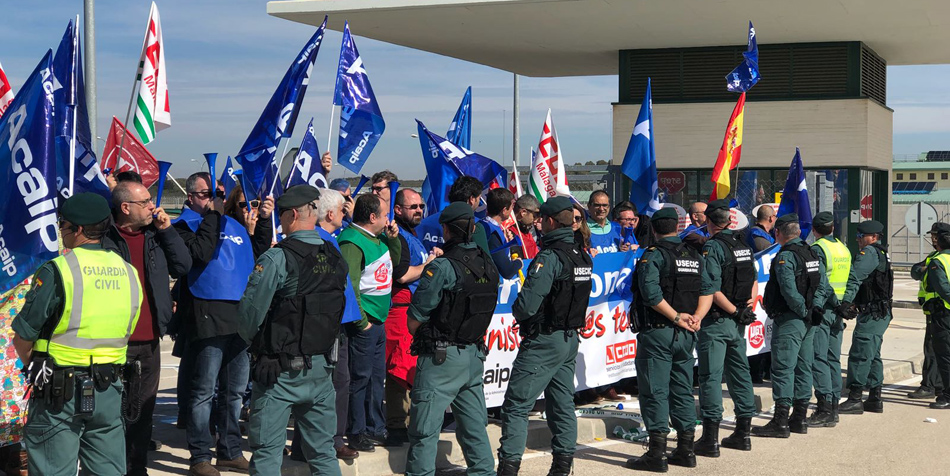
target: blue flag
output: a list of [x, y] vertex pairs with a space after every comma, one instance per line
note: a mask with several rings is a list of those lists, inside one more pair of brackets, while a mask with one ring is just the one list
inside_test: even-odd
[[758, 67], [758, 57], [757, 42], [754, 27], [750, 20], [749, 25], [748, 44], [747, 51], [742, 53], [744, 58], [742, 63], [726, 76], [727, 82], [727, 90], [733, 92], [745, 92], [752, 88], [760, 79], [760, 75]]
[[801, 230], [801, 239], [806, 239], [812, 227], [812, 216], [802, 159], [799, 150], [796, 146], [796, 153], [792, 160], [782, 197], [777, 214], [780, 216], [790, 213], [798, 213]]
[[55, 135], [56, 159], [56, 186], [62, 199], [68, 198], [70, 190], [69, 175], [72, 141], [74, 130], [73, 118], [75, 113], [75, 149], [73, 179], [73, 193], [94, 192], [111, 201], [111, 193], [100, 170], [91, 136], [85, 97], [81, 50], [79, 42], [78, 29], [71, 20], [53, 58], [53, 90], [56, 130]]
[[425, 184], [429, 185], [430, 193], [426, 198], [426, 207], [429, 214], [437, 213], [449, 204], [448, 197], [448, 192], [451, 186], [462, 174], [454, 163], [448, 160], [443, 152], [429, 136], [425, 125], [420, 121], [416, 120], [419, 139], [427, 175]]
[[287, 184], [288, 188], [296, 185], [307, 184], [319, 188], [328, 188], [328, 182], [327, 178], [328, 172], [323, 166], [319, 147], [314, 134], [313, 124], [313, 119], [311, 119], [298, 151], [297, 156], [291, 169]]
[[347, 23], [344, 30], [334, 96], [334, 105], [341, 106], [337, 160], [340, 164], [354, 173], [358, 174], [385, 130], [385, 124], [366, 72], [363, 62], [352, 37]]
[[471, 86], [469, 86], [466, 91], [446, 135], [446, 139], [458, 146], [467, 149], [471, 149], [471, 134], [472, 112], [471, 108], [472, 104]]
[[745, 170], [738, 177], [736, 188], [736, 199], [738, 203], [737, 208], [749, 214], [757, 204], [758, 188], [757, 176], [758, 172], [755, 170]]
[[651, 83], [648, 77], [647, 89], [621, 166], [622, 172], [633, 181], [631, 188], [630, 201], [636, 205], [639, 212], [650, 216], [662, 207], [659, 201], [657, 172], [653, 133]]
[[[296, 119], [308, 85], [311, 71], [324, 35], [327, 18], [317, 30], [293, 62], [280, 83], [235, 159], [240, 163], [252, 192], [261, 190], [265, 175], [274, 161], [279, 141], [292, 135]], [[269, 182], [265, 191], [270, 189]]]
[[224, 186], [226, 199], [238, 182], [233, 165], [232, 158], [228, 156], [225, 166], [218, 181]]
[[[490, 188], [501, 187], [507, 187], [507, 170], [502, 166], [493, 160], [458, 146], [426, 129], [419, 120], [420, 141], [423, 145], [424, 154], [428, 144], [429, 152], [425, 158], [433, 196], [440, 195], [440, 202], [435, 210], [442, 210], [442, 204], [448, 205], [448, 190], [457, 178], [462, 175], [472, 176], [478, 179], [483, 185], [483, 196]], [[476, 212], [476, 216], [485, 217], [484, 203]], [[429, 167], [430, 161], [436, 170], [430, 172]], [[447, 167], [438, 161], [448, 162], [452, 165]], [[453, 171], [458, 174], [453, 176]]]
[[28, 78], [0, 120], [0, 169], [6, 173], [0, 175], [0, 248], [0, 293], [6, 292], [34, 273], [41, 264], [55, 257], [58, 252], [58, 234], [55, 143], [56, 125], [54, 119], [55, 95], [46, 93], [53, 90], [56, 81], [52, 76], [52, 52], [49, 50]]

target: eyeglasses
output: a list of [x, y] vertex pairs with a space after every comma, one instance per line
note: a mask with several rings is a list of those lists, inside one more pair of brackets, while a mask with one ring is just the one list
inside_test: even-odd
[[203, 198], [208, 199], [212, 197], [211, 191], [207, 190], [203, 190], [205, 191], [195, 191], [190, 193], [190, 195], [193, 195], [199, 198]]
[[[260, 204], [260, 200], [251, 200], [250, 203], [251, 208], [258, 208]], [[240, 201], [239, 203], [238, 201], [239, 208], [246, 208], [249, 202], [245, 201]]]
[[153, 204], [153, 201], [150, 197], [150, 199], [135, 201], [126, 201], [122, 203], [131, 203], [136, 204], [144, 208], [147, 208], [149, 204]]
[[383, 190], [388, 189], [388, 186], [379, 186], [373, 185], [375, 186], [371, 186], [371, 190], [376, 193], [381, 193]]
[[408, 205], [396, 204], [398, 205], [402, 208], [411, 210], [415, 210], [417, 209], [421, 210], [425, 210], [426, 206], [425, 204], [418, 204]]
[[595, 203], [590, 206], [593, 208], [607, 208], [609, 207], [609, 203]]
[[583, 219], [583, 217], [581, 216], [574, 216], [574, 222], [576, 223], [580, 223]]

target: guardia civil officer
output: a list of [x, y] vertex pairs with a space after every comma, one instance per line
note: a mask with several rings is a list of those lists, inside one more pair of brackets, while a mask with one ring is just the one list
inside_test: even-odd
[[[807, 434], [807, 411], [812, 389], [812, 363], [814, 358], [813, 333], [811, 318], [812, 309], [824, 306], [828, 292], [824, 264], [802, 239], [798, 214], [790, 213], [776, 219], [776, 241], [782, 246], [772, 263], [763, 301], [766, 310], [773, 323], [771, 342], [771, 378], [775, 407], [773, 419], [764, 426], [752, 428], [753, 436], [788, 438], [791, 432]], [[794, 402], [794, 410], [790, 420], [789, 411]]]
[[519, 324], [522, 341], [514, 362], [502, 410], [503, 427], [499, 450], [498, 475], [516, 475], [519, 469], [526, 442], [529, 412], [540, 395], [544, 392], [548, 427], [551, 431], [553, 460], [549, 476], [567, 475], [571, 472], [576, 443], [577, 425], [573, 400], [575, 365], [579, 342], [578, 329], [584, 327], [591, 286], [592, 261], [589, 255], [575, 247], [572, 228], [573, 210], [571, 201], [565, 197], [553, 197], [540, 206], [543, 237], [541, 250], [531, 265], [525, 282], [513, 306], [512, 312]]
[[929, 307], [923, 305], [931, 299], [938, 297], [932, 286], [928, 286], [928, 282], [925, 278], [931, 261], [940, 252], [938, 246], [939, 230], [947, 225], [936, 221], [929, 232], [931, 243], [934, 249], [924, 260], [912, 266], [910, 274], [912, 278], [920, 282], [918, 292], [918, 302], [922, 307], [922, 311], [925, 316], [926, 324], [923, 345], [924, 358], [921, 372], [922, 378], [919, 388], [907, 394], [908, 399], [930, 399], [943, 393], [943, 387], [936, 360], [933, 339], [935, 328]]
[[287, 238], [260, 256], [256, 263], [238, 307], [241, 337], [251, 344], [250, 351], [254, 360], [251, 376], [253, 380], [248, 441], [253, 454], [249, 467], [250, 474], [280, 474], [289, 416], [293, 412], [297, 431], [301, 433], [304, 452], [313, 474], [341, 474], [332, 440], [336, 428], [335, 395], [332, 379], [335, 364], [334, 345], [339, 343], [338, 336], [345, 303], [346, 266], [339, 251], [321, 238], [315, 228], [318, 218], [316, 210], [320, 192], [311, 185], [299, 185], [289, 189], [277, 200], [278, 216]]
[[939, 376], [937, 384], [942, 385], [943, 391], [937, 396], [936, 401], [930, 404], [930, 408], [937, 409], [950, 409], [950, 361], [950, 226], [946, 223], [935, 223], [930, 233], [937, 253], [931, 257], [924, 279], [929, 297], [924, 306], [932, 320], [933, 330], [933, 344]]
[[829, 297], [824, 306], [815, 308], [812, 315], [814, 351], [813, 377], [817, 408], [807, 421], [809, 427], [834, 427], [838, 419], [838, 407], [842, 387], [840, 356], [844, 324], [834, 311], [844, 296], [851, 265], [851, 254], [847, 247], [833, 236], [834, 228], [834, 218], [830, 212], [821, 212], [813, 217], [813, 229], [816, 239], [811, 248], [824, 263], [830, 292], [826, 291]]
[[695, 453], [701, 456], [716, 457], [720, 455], [718, 432], [723, 412], [721, 387], [724, 372], [730, 395], [735, 403], [736, 432], [722, 440], [722, 446], [745, 451], [751, 450], [751, 420], [756, 411], [753, 388], [747, 355], [746, 326], [756, 320], [752, 305], [754, 296], [758, 295], [757, 273], [754, 263], [752, 250], [741, 236], [728, 228], [731, 220], [728, 200], [717, 200], [709, 203], [705, 213], [710, 238], [703, 247], [704, 265], [699, 303], [695, 318], [702, 324], [698, 333], [699, 383], [699, 396], [703, 425], [702, 437], [696, 442]]
[[[865, 411], [883, 413], [881, 390], [883, 383], [883, 365], [881, 359], [881, 348], [884, 334], [890, 322], [893, 291], [893, 274], [887, 248], [881, 241], [884, 229], [883, 224], [874, 220], [859, 223], [856, 237], [861, 250], [854, 258], [843, 301], [838, 308], [838, 313], [844, 318], [857, 318], [848, 359], [846, 386], [849, 390], [848, 400], [839, 406], [840, 414], [861, 414]], [[865, 387], [870, 388], [868, 399], [862, 403], [862, 394]]]
[[[701, 284], [702, 265], [699, 254], [679, 238], [676, 233], [678, 218], [674, 208], [663, 208], [652, 215], [651, 222], [657, 241], [646, 250], [638, 263], [635, 273], [634, 302], [636, 309], [636, 326], [639, 331], [636, 365], [640, 391], [639, 397], [645, 425], [649, 433], [649, 450], [641, 457], [628, 460], [626, 466], [633, 469], [666, 473], [669, 464], [691, 467], [697, 466], [693, 449], [696, 413], [692, 390], [692, 381], [694, 361], [695, 333], [699, 325], [693, 315], [697, 307]], [[666, 457], [667, 437], [670, 430], [670, 419], [677, 432], [677, 446], [669, 458]]]
[[84, 475], [120, 475], [126, 472], [125, 441], [121, 408], [123, 386], [121, 382], [122, 365], [126, 362], [127, 342], [138, 319], [143, 293], [136, 270], [116, 253], [101, 249], [101, 239], [112, 224], [110, 205], [101, 196], [91, 193], [80, 193], [66, 200], [60, 208], [60, 230], [64, 246], [71, 251], [42, 265], [36, 273], [24, 305], [12, 323], [15, 349], [21, 360], [27, 363], [30, 382], [33, 386], [24, 437], [30, 474], [45, 475], [76, 474], [77, 459]]
[[484, 335], [491, 321], [497, 299], [499, 275], [490, 255], [472, 241], [475, 223], [473, 210], [467, 202], [454, 202], [442, 211], [439, 220], [443, 228], [444, 254], [427, 265], [421, 277], [408, 310], [408, 329], [413, 335], [411, 353], [418, 356], [414, 384], [410, 395], [411, 401], [408, 433], [410, 444], [406, 466], [406, 475], [435, 475], [437, 447], [445, 408], [450, 406], [458, 426], [456, 434], [467, 464], [469, 475], [494, 475], [494, 461], [487, 433], [487, 412], [483, 389], [484, 361], [488, 351], [484, 344]]

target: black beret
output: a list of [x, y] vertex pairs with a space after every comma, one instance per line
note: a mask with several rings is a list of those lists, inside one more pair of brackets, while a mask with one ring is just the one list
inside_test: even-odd
[[443, 224], [462, 219], [471, 219], [474, 217], [473, 210], [468, 203], [459, 201], [457, 202], [453, 202], [443, 209], [439, 218], [439, 223]]
[[950, 234], [950, 224], [942, 222], [935, 222], [932, 226], [931, 230], [927, 234]]
[[555, 196], [545, 201], [540, 207], [540, 212], [542, 216], [551, 217], [563, 211], [572, 209], [573, 207], [571, 200], [566, 197], [560, 196]]
[[286, 190], [276, 201], [276, 207], [280, 210], [294, 209], [317, 200], [321, 197], [318, 189], [309, 185], [303, 184], [294, 186]]
[[814, 216], [813, 221], [813, 225], [825, 225], [832, 224], [834, 220], [833, 213], [825, 211], [819, 213]]
[[106, 199], [99, 195], [94, 193], [80, 193], [71, 197], [64, 201], [60, 208], [60, 212], [62, 219], [76, 225], [83, 226], [97, 224], [101, 222], [111, 215], [111, 211], [110, 206]]
[[862, 222], [857, 225], [857, 232], [861, 234], [876, 234], [883, 233], [884, 227], [882, 223], [878, 221], [874, 220], [871, 220]]
[[671, 207], [662, 208], [654, 213], [651, 218], [651, 222], [662, 219], [678, 219], [679, 215], [675, 209]]
[[730, 210], [730, 201], [725, 199], [720, 199], [718, 200], [712, 201], [708, 203], [705, 213], [708, 214], [713, 211], [719, 209]]
[[781, 226], [792, 222], [799, 223], [799, 216], [795, 213], [788, 213], [781, 216], [776, 220], [775, 226]]

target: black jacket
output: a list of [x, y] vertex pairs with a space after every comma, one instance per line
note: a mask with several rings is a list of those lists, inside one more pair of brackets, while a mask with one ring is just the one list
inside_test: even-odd
[[[143, 229], [145, 240], [144, 245], [146, 266], [144, 280], [147, 286], [153, 318], [156, 319], [160, 337], [165, 335], [172, 320], [173, 312], [173, 305], [170, 289], [170, 278], [178, 279], [187, 274], [192, 267], [192, 258], [183, 240], [172, 226], [160, 231], [153, 224]], [[111, 226], [102, 240], [103, 248], [117, 252], [126, 261], [131, 263], [128, 245], [115, 226]]]

